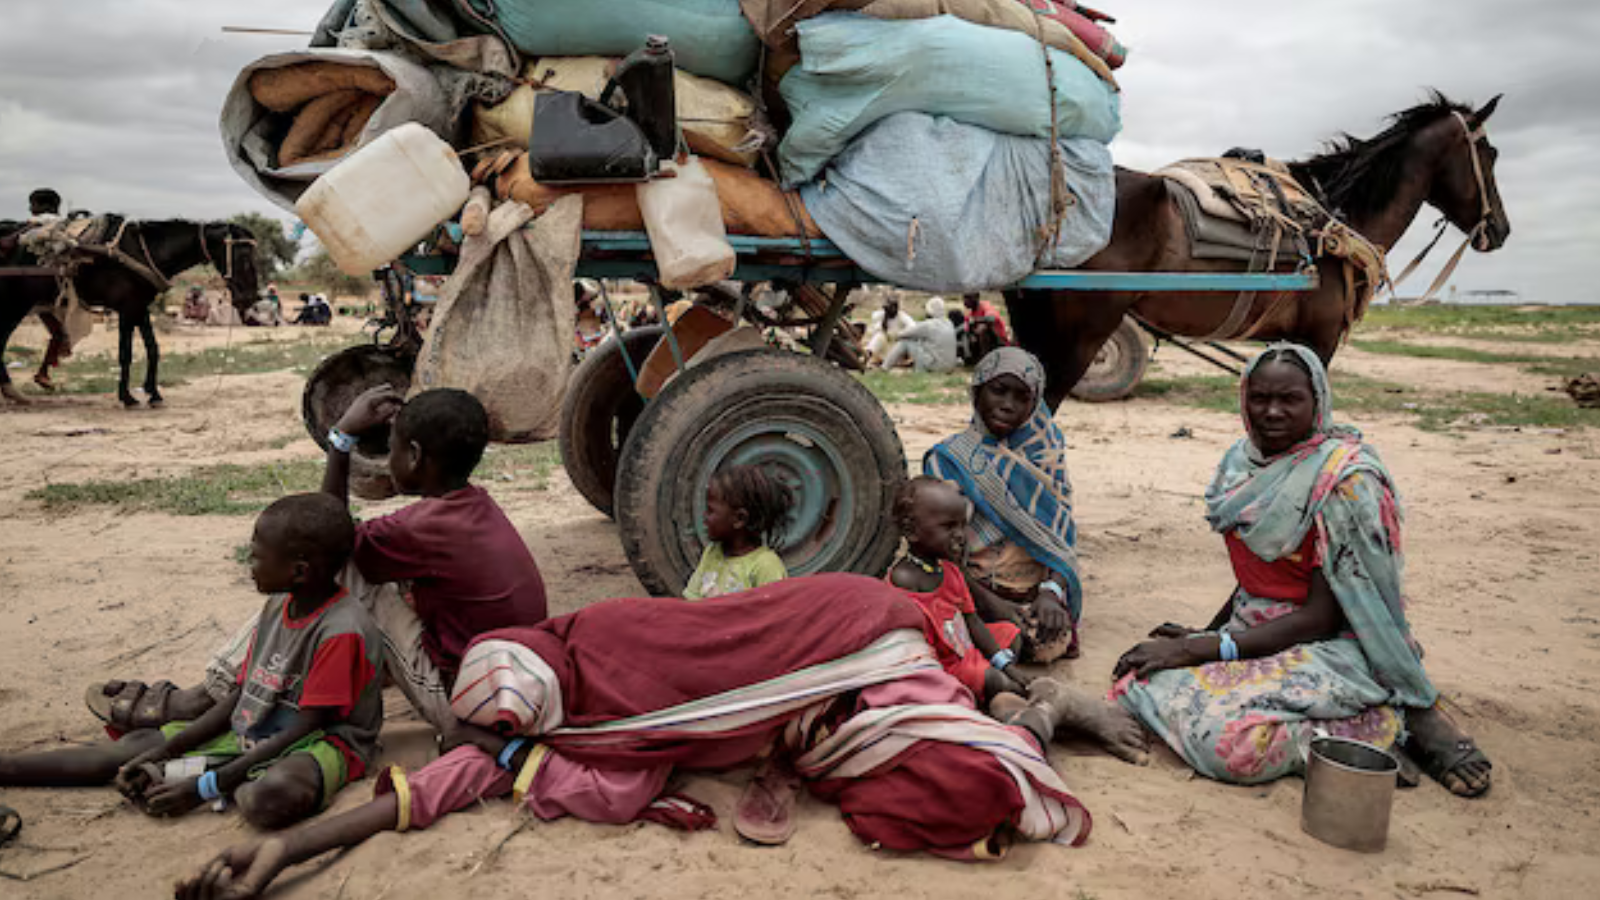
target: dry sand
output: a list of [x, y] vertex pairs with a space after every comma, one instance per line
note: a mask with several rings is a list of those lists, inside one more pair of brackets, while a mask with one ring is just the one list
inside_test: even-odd
[[[1125, 766], [1084, 744], [1058, 744], [1051, 755], [1095, 817], [1094, 833], [1083, 849], [1022, 845], [1005, 862], [985, 867], [875, 853], [855, 842], [833, 807], [805, 798], [797, 837], [778, 850], [741, 846], [728, 827], [742, 774], [689, 778], [687, 788], [723, 815], [717, 832], [686, 835], [655, 826], [603, 827], [570, 821], [533, 824], [469, 879], [489, 848], [517, 825], [507, 803], [454, 815], [424, 834], [389, 835], [285, 879], [272, 897], [367, 899], [443, 896], [766, 897], [1173, 897], [1342, 896], [1368, 898], [1596, 897], [1600, 869], [1600, 448], [1594, 432], [1467, 431], [1436, 435], [1384, 419], [1360, 422], [1396, 473], [1408, 503], [1408, 569], [1414, 624], [1433, 676], [1496, 765], [1493, 793], [1479, 801], [1456, 800], [1431, 782], [1397, 797], [1388, 851], [1370, 857], [1332, 849], [1299, 832], [1299, 779], [1251, 789], [1197, 780], [1164, 750], [1147, 769]], [[83, 686], [108, 675], [194, 680], [211, 648], [259, 604], [233, 554], [249, 533], [248, 517], [190, 518], [89, 508], [62, 516], [23, 496], [41, 483], [173, 474], [206, 464], [316, 457], [299, 428], [299, 378], [278, 373], [209, 379], [167, 391], [167, 410], [123, 412], [109, 396], [49, 399], [26, 411], [0, 412], [6, 447], [0, 470], [0, 751], [38, 750], [96, 740], [99, 731], [81, 705]], [[1067, 405], [1058, 418], [1070, 437], [1088, 595], [1084, 658], [1057, 668], [1076, 685], [1103, 691], [1114, 658], [1160, 621], [1204, 623], [1232, 587], [1222, 543], [1203, 526], [1199, 496], [1218, 457], [1239, 432], [1234, 417], [1143, 400], [1103, 406]], [[226, 845], [250, 835], [235, 816], [199, 812], [173, 822], [149, 820], [121, 803], [112, 789], [0, 791], [25, 817], [24, 845], [0, 850], [0, 871], [28, 873], [87, 856], [74, 866], [27, 883], [0, 881], [4, 898], [153, 897]], [[604, 597], [638, 594], [611, 522], [589, 509], [558, 471], [543, 493], [516, 482], [490, 484], [543, 566], [556, 614]], [[966, 420], [960, 407], [897, 406], [891, 410], [912, 458]], [[415, 766], [430, 757], [429, 736], [392, 697], [385, 758]], [[1383, 357], [1381, 377], [1422, 382], [1469, 373], [1438, 371], [1436, 361]], [[188, 330], [163, 337], [168, 351], [220, 342], [225, 332]], [[362, 782], [340, 795], [339, 810], [365, 801], [371, 788]], [[1352, 353], [1346, 365], [1366, 374], [1374, 358]]]

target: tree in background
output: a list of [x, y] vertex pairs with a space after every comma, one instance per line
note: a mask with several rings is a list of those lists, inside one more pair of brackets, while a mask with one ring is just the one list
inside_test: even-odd
[[373, 290], [374, 284], [370, 277], [350, 276], [338, 268], [325, 249], [319, 246], [305, 263], [294, 271], [291, 280], [316, 286], [323, 289], [331, 300], [340, 296], [365, 296]]
[[284, 270], [294, 265], [299, 249], [299, 240], [290, 237], [283, 223], [264, 214], [249, 212], [233, 216], [228, 222], [248, 229], [256, 239], [255, 254], [258, 276], [263, 285], [278, 278]]

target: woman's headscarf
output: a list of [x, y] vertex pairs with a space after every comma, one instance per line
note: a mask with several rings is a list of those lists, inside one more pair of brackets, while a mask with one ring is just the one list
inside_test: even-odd
[[1071, 487], [1066, 458], [1066, 441], [1043, 401], [1044, 370], [1038, 359], [1021, 348], [1002, 347], [985, 356], [975, 369], [971, 385], [973, 400], [984, 385], [1007, 374], [1018, 378], [1032, 393], [1036, 407], [1028, 420], [1004, 439], [991, 434], [975, 411], [968, 429], [936, 445], [924, 456], [924, 473], [955, 483], [979, 514], [973, 524], [984, 547], [1005, 538], [1017, 544], [1052, 573], [1062, 576], [1068, 586], [1067, 606], [1075, 623], [1081, 614], [1082, 593], [1077, 573]]
[[[1217, 533], [1235, 533], [1252, 553], [1269, 563], [1296, 551], [1315, 528], [1322, 569], [1379, 680], [1394, 692], [1394, 701], [1403, 706], [1430, 707], [1438, 695], [1420, 664], [1420, 651], [1410, 637], [1402, 586], [1401, 507], [1392, 479], [1375, 450], [1364, 443], [1357, 428], [1333, 424], [1331, 393], [1326, 369], [1315, 352], [1298, 345], [1277, 342], [1250, 362], [1241, 381], [1240, 404], [1247, 434], [1226, 453], [1206, 494], [1207, 520]], [[1299, 443], [1276, 456], [1266, 457], [1252, 437], [1245, 399], [1249, 380], [1265, 359], [1287, 353], [1295, 356], [1309, 374], [1316, 410], [1311, 432]]]

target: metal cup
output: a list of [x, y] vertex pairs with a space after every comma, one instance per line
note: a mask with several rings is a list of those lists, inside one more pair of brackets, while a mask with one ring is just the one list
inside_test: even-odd
[[1391, 754], [1375, 746], [1346, 738], [1324, 736], [1311, 740], [1306, 770], [1301, 822], [1303, 831], [1331, 845], [1360, 852], [1381, 852], [1386, 844], [1393, 798], [1400, 765]]

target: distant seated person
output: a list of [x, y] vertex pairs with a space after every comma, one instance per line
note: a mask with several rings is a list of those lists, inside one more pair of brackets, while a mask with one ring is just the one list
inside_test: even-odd
[[926, 318], [904, 330], [889, 351], [882, 365], [884, 370], [892, 370], [908, 364], [917, 372], [942, 373], [954, 370], [958, 364], [956, 330], [946, 315], [945, 303], [941, 298], [935, 297], [927, 301], [925, 308]]
[[380, 672], [382, 636], [368, 611], [336, 581], [356, 542], [355, 527], [344, 504], [325, 494], [299, 494], [277, 500], [258, 518], [250, 544], [251, 575], [258, 591], [268, 595], [234, 681], [219, 700], [195, 720], [129, 731], [112, 743], [0, 757], [0, 785], [46, 787], [95, 786], [113, 783], [149, 816], [178, 816], [208, 802], [234, 800], [247, 821], [261, 829], [280, 829], [320, 812], [346, 783], [362, 777], [375, 756], [378, 733], [383, 721]]
[[[427, 390], [406, 402], [387, 384], [360, 394], [329, 434], [323, 492], [345, 503], [355, 437], [391, 425], [389, 470], [399, 491], [423, 498], [396, 512], [368, 519], [357, 526], [351, 562], [340, 581], [373, 616], [383, 633], [383, 665], [417, 712], [442, 733], [458, 721], [449, 709], [449, 690], [459, 668], [463, 650], [478, 634], [500, 628], [533, 626], [547, 618], [545, 587], [534, 557], [506, 515], [485, 490], [469, 482], [488, 442], [489, 419], [483, 405], [469, 393], [452, 389]], [[89, 687], [86, 699], [92, 711], [118, 729], [140, 728], [197, 716], [226, 695], [241, 668], [256, 628], [252, 619], [212, 656], [203, 685], [179, 690], [170, 683], [109, 682]]]
[[243, 315], [243, 321], [246, 326], [271, 326], [275, 327], [284, 324], [281, 308], [281, 302], [275, 285], [269, 284], [263, 297], [255, 302]]
[[974, 292], [963, 295], [963, 304], [967, 312], [966, 328], [968, 350], [961, 357], [965, 365], [972, 366], [995, 349], [1013, 344], [1006, 321], [1002, 318], [998, 310], [978, 293]]
[[186, 294], [182, 310], [182, 320], [204, 323], [210, 318], [211, 306], [200, 286], [191, 286]]
[[293, 324], [300, 325], [325, 326], [331, 323], [332, 311], [323, 295], [302, 293], [300, 297], [302, 306]]
[[792, 494], [784, 484], [757, 466], [729, 466], [714, 475], [709, 486], [704, 521], [708, 541], [701, 558], [684, 591], [684, 599], [698, 600], [751, 589], [787, 578], [786, 566], [771, 545], [782, 532], [792, 504]]
[[915, 320], [901, 309], [899, 299], [891, 298], [885, 302], [882, 308], [873, 312], [867, 331], [865, 349], [870, 361], [875, 364], [882, 362], [890, 348], [903, 332], [915, 324]]

